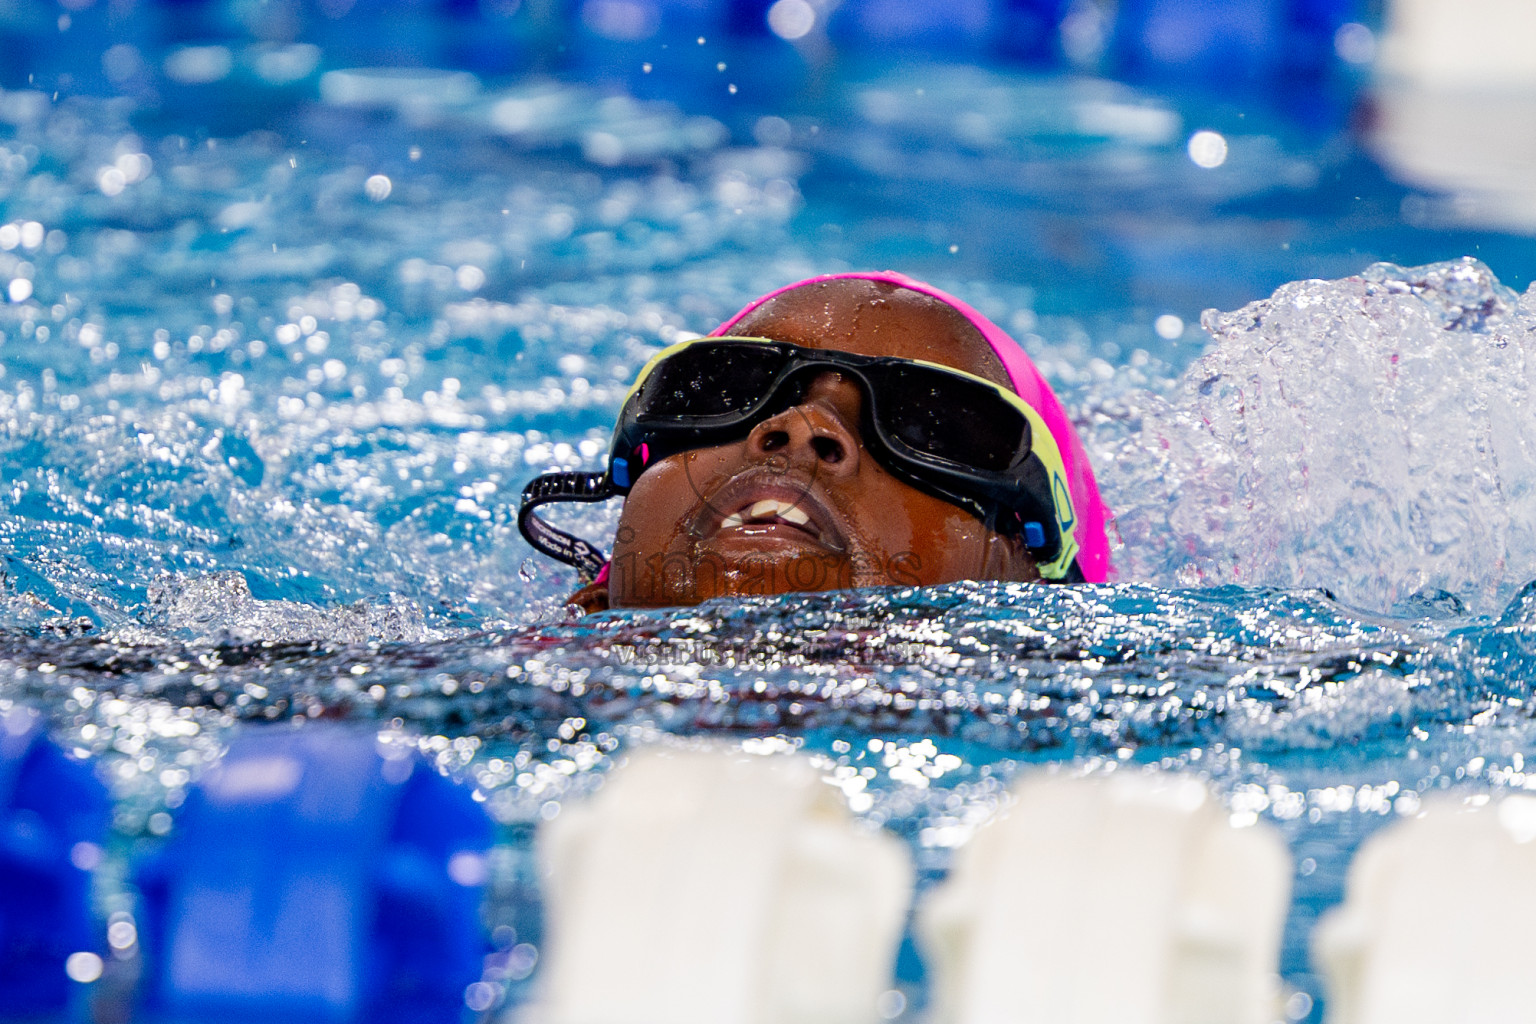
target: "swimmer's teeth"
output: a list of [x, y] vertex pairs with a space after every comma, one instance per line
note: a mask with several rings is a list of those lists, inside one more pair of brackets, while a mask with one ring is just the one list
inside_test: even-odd
[[773, 499], [763, 499], [754, 503], [748, 511], [748, 516], [753, 519], [760, 519], [781, 514], [784, 503]]
[[807, 525], [810, 521], [809, 516], [796, 505], [774, 499], [762, 499], [743, 511], [734, 513], [722, 520], [721, 529], [727, 529], [744, 525], [748, 521], [756, 521], [777, 518], [798, 526]]

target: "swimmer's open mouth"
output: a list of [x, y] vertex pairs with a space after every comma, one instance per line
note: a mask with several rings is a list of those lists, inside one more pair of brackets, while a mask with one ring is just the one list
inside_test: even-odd
[[801, 528], [811, 528], [809, 516], [797, 505], [770, 498], [756, 501], [748, 508], [744, 508], [725, 518], [720, 525], [722, 529], [737, 527], [749, 522], [755, 522], [781, 520]]
[[779, 474], [765, 481], [760, 474], [752, 473], [734, 479], [709, 499], [697, 525], [697, 534], [708, 537], [727, 531], [737, 531], [746, 536], [778, 537], [792, 540], [798, 538], [832, 550], [842, 550], [846, 543], [829, 509], [812, 493], [809, 485], [796, 486], [786, 483]]

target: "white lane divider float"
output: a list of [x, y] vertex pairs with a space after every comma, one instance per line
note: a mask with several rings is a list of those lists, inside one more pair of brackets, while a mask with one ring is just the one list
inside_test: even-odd
[[854, 822], [841, 796], [804, 757], [756, 755], [718, 749], [651, 749], [635, 753], [587, 803], [571, 806], [539, 832], [540, 858], [546, 870], [546, 947], [541, 1004], [528, 1019], [556, 1024], [875, 1024], [879, 996], [888, 989], [909, 903], [914, 876], [905, 847], [897, 838]]
[[1513, 794], [1489, 806], [1473, 807], [1454, 797], [1427, 803], [1417, 816], [1391, 826], [1364, 843], [1350, 865], [1344, 904], [1327, 915], [1313, 933], [1314, 959], [1326, 976], [1328, 1024], [1482, 1024], [1536, 1021], [1536, 1001], [1531, 994], [1529, 932], [1536, 915], [1536, 797]]
[[1121, 773], [1099, 778], [1027, 777], [1015, 787], [1013, 805], [959, 851], [949, 880], [933, 892], [918, 914], [918, 937], [933, 978], [933, 1024], [1266, 1024], [1278, 1018], [1278, 954], [1289, 898], [1291, 863], [1282, 839], [1268, 826], [1235, 827], [1201, 782], [1180, 776]]

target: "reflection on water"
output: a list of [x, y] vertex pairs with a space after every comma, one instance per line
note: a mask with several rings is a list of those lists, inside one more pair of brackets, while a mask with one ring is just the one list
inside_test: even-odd
[[[1450, 786], [1524, 787], [1523, 758], [1532, 741], [1526, 684], [1536, 656], [1528, 639], [1531, 600], [1524, 594], [1497, 623], [1443, 617], [1446, 608], [1425, 605], [1418, 620], [1386, 619], [1349, 610], [1317, 592], [1222, 589], [1170, 591], [1125, 584], [1079, 588], [968, 584], [941, 588], [721, 602], [686, 611], [618, 614], [449, 638], [354, 642], [326, 638], [351, 610], [311, 613], [307, 640], [290, 607], [246, 599], [223, 641], [203, 631], [192, 641], [133, 631], [68, 639], [11, 632], [0, 668], [4, 699], [44, 708], [65, 746], [98, 762], [121, 799], [115, 823], [120, 835], [162, 836], [189, 786], [241, 722], [311, 718], [373, 723], [390, 743], [406, 743], [470, 785], [495, 819], [523, 836], [630, 746], [666, 735], [731, 737], [810, 753], [855, 811], [907, 837], [930, 872], [995, 812], [1013, 774], [1038, 762], [1070, 760], [1089, 772], [1149, 763], [1207, 776], [1236, 813], [1263, 815], [1283, 826], [1302, 866], [1286, 957], [1288, 973], [1304, 969], [1306, 928], [1319, 909], [1339, 899], [1344, 861], [1359, 838], [1393, 815], [1413, 812], [1423, 791]], [[251, 639], [241, 631], [275, 623], [292, 639]], [[217, 577], [178, 583], [189, 597], [223, 585]], [[206, 630], [206, 621], [166, 622], [170, 633]]]
[[[1429, 605], [1418, 620], [1386, 619], [1351, 611], [1320, 592], [1239, 589], [1167, 591], [1127, 584], [1074, 588], [962, 583], [948, 587], [714, 602], [693, 610], [618, 613], [449, 639], [347, 641], [333, 638], [345, 613], [312, 614], [309, 638], [241, 639], [151, 640], [143, 629], [68, 640], [11, 633], [7, 639], [8, 696], [59, 701], [59, 723], [74, 730], [83, 751], [137, 755], [162, 741], [204, 736], [239, 721], [304, 717], [406, 724], [441, 733], [440, 767], [461, 771], [482, 746], [516, 747], [542, 737], [584, 741], [575, 768], [595, 765], [626, 729], [759, 734], [907, 734], [947, 740], [991, 758], [1188, 756], [1190, 747], [1236, 748], [1267, 756], [1349, 743], [1397, 751], [1434, 725], [1471, 722], [1494, 731], [1519, 727], [1527, 599], [1523, 594], [1497, 624], [1450, 619]], [[513, 786], [490, 804], [515, 819], [520, 790], [542, 795], [545, 785], [515, 771], [517, 759], [476, 778], [490, 791]], [[279, 609], [252, 609], [248, 622], [295, 624]], [[125, 776], [157, 771], [135, 761]]]

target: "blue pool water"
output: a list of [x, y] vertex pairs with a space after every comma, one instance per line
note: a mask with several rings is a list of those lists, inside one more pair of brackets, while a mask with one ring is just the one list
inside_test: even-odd
[[[986, 60], [816, 60], [765, 39], [586, 44], [477, 71], [356, 70], [380, 49], [147, 33], [48, 38], [0, 100], [0, 446], [0, 711], [28, 705], [114, 788], [117, 860], [164, 841], [188, 786], [242, 722], [326, 716], [373, 724], [471, 784], [503, 831], [488, 919], [538, 943], [528, 835], [635, 743], [663, 734], [748, 736], [817, 755], [858, 812], [908, 839], [929, 881], [1028, 765], [1167, 765], [1207, 777], [1234, 811], [1274, 821], [1291, 843], [1298, 871], [1283, 965], [1295, 1020], [1321, 1013], [1305, 940], [1360, 839], [1436, 790], [1523, 789], [1536, 743], [1528, 707], [1536, 576], [1536, 413], [1527, 393], [1536, 316], [1528, 238], [1403, 211], [1442, 207], [1442, 196], [1393, 179], [1370, 154], [1350, 82], [1282, 103], [1261, 93], [1180, 92]], [[515, 496], [537, 471], [599, 466], [618, 401], [643, 359], [684, 332], [705, 332], [756, 294], [818, 271], [894, 267], [956, 293], [1017, 335], [1077, 415], [1116, 519], [1118, 582], [1080, 589], [987, 584], [761, 599], [574, 619], [562, 607], [573, 574], [536, 558], [516, 534]], [[1225, 162], [1198, 167], [1185, 144], [1201, 128], [1224, 136]], [[606, 537], [617, 509], [585, 509], [570, 520]], [[132, 891], [105, 884], [102, 912], [132, 912]], [[901, 973], [921, 1008], [921, 971], [907, 955]], [[515, 1000], [534, 965], [524, 953], [507, 990]]]

